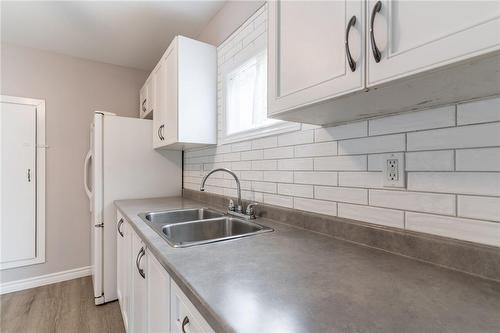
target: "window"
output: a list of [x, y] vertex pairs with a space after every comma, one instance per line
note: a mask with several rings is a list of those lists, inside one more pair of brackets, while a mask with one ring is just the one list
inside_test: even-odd
[[227, 75], [225, 79], [226, 89], [226, 135], [230, 135], [274, 124], [277, 120], [267, 119], [267, 58], [266, 51], [263, 50], [229, 73]]
[[233, 61], [228, 65], [223, 66], [222, 71], [222, 84], [223, 94], [221, 102], [222, 106], [223, 129], [222, 130], [222, 143], [227, 143], [265, 136], [280, 133], [294, 129], [298, 129], [301, 124], [290, 123], [278, 120], [267, 118], [267, 50], [265, 47], [265, 43], [261, 43], [260, 47], [256, 45], [251, 49], [246, 50], [235, 56]]

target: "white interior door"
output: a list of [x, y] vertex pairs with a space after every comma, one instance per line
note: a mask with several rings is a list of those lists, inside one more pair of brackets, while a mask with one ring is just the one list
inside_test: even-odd
[[36, 258], [36, 106], [1, 102], [0, 118], [0, 157], [1, 161], [0, 184], [1, 189], [0, 212], [1, 221], [0, 230], [0, 260], [2, 264], [27, 260]]

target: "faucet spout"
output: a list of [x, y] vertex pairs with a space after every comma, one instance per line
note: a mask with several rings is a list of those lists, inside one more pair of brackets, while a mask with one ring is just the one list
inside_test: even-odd
[[236, 209], [238, 213], [242, 213], [242, 206], [241, 191], [240, 182], [237, 176], [234, 172], [229, 169], [225, 168], [216, 168], [207, 173], [202, 180], [200, 188], [200, 191], [205, 191], [205, 184], [208, 177], [214, 173], [220, 171], [228, 173], [232, 176], [233, 176], [236, 182], [237, 188], [237, 193], [238, 197], [237, 201], [237, 205]]

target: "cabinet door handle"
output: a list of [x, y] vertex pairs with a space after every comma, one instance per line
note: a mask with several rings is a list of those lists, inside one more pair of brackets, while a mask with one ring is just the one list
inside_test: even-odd
[[186, 333], [185, 328], [186, 325], [189, 324], [189, 318], [186, 316], [185, 316], [182, 322], [182, 333]]
[[372, 10], [370, 24], [370, 35], [371, 45], [373, 53], [374, 58], [377, 64], [381, 59], [381, 54], [376, 44], [375, 38], [374, 35], [374, 31], [373, 26], [374, 28], [374, 22], [376, 14], [381, 11], [382, 6], [382, 2], [378, 0]]
[[162, 137], [160, 133], [161, 130], [163, 125], [162, 125], [158, 128], [157, 133], [157, 134], [160, 140], [162, 140]]
[[118, 232], [123, 239], [124, 235], [120, 228], [121, 228], [122, 225], [124, 221], [123, 218], [121, 218], [118, 223], [117, 228], [117, 229]]
[[31, 169], [27, 169], [27, 181], [30, 182], [31, 182]]
[[141, 247], [140, 251], [138, 253], [136, 260], [136, 266], [140, 275], [145, 279], [145, 274], [143, 269], [141, 267], [140, 269], [140, 264], [141, 260], [145, 254], [145, 250], [144, 247]]
[[356, 63], [352, 57], [350, 52], [349, 41], [349, 36], [351, 27], [353, 27], [356, 23], [356, 16], [352, 16], [348, 23], [346, 30], [345, 39], [345, 50], [350, 69], [353, 73], [356, 69]]
[[146, 109], [145, 104], [147, 100], [148, 99], [144, 99], [142, 103], [142, 111], [145, 112], [146, 112]]
[[163, 123], [160, 127], [160, 139], [163, 141], [165, 139], [163, 135], [164, 126]]

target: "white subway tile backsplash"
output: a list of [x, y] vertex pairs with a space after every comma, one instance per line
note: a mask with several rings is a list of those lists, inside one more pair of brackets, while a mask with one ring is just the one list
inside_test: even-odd
[[277, 168], [277, 161], [275, 160], [259, 160], [257, 161], [252, 161], [252, 170], [276, 170]]
[[461, 104], [458, 104], [457, 109], [457, 121], [458, 125], [470, 124], [488, 122], [496, 121], [500, 121], [500, 97], [484, 100], [483, 100]]
[[455, 195], [447, 194], [440, 194], [417, 192], [391, 191], [389, 190], [373, 190], [369, 189], [369, 205], [383, 207], [407, 210], [449, 215], [455, 215], [456, 210], [455, 203]]
[[338, 171], [362, 171], [366, 170], [367, 166], [367, 156], [363, 155], [358, 155], [354, 156], [341, 156], [323, 157], [319, 157], [314, 159], [314, 169], [320, 171], [324, 170], [327, 171], [331, 170]]
[[257, 139], [252, 141], [252, 148], [253, 150], [257, 149], [272, 148], [277, 147], [278, 141], [276, 136], [269, 136], [271, 137], [266, 137], [261, 139]]
[[234, 152], [238, 152], [251, 150], [251, 142], [249, 141], [245, 141], [241, 142], [235, 143], [231, 145], [231, 151]]
[[404, 213], [403, 211], [366, 206], [338, 203], [338, 216], [341, 217], [356, 220], [377, 224], [387, 226], [400, 228], [404, 228]]
[[407, 134], [407, 151], [447, 149], [452, 148], [472, 148], [477, 147], [500, 146], [500, 122], [498, 123], [492, 123], [475, 125], [463, 126], [451, 128], [424, 131]]
[[339, 172], [339, 186], [356, 187], [379, 188], [383, 187], [383, 172]]
[[254, 181], [252, 184], [252, 190], [259, 192], [276, 193], [276, 189], [277, 187], [275, 183], [264, 182], [260, 182]]
[[329, 141], [352, 138], [363, 137], [368, 135], [368, 125], [367, 121], [363, 121], [333, 127], [321, 128], [315, 130], [315, 142]]
[[278, 184], [278, 193], [280, 194], [299, 197], [313, 198], [314, 194], [313, 186], [311, 185], [288, 184], [287, 184]]
[[496, 246], [500, 246], [500, 223], [475, 220], [418, 213], [406, 212], [406, 229], [416, 231], [458, 239], [492, 245]]
[[240, 161], [236, 162], [232, 162], [231, 164], [231, 168], [233, 171], [250, 170], [251, 170], [251, 161]]
[[435, 151], [413, 152], [406, 153], [406, 171], [453, 171], [455, 162], [454, 157], [454, 152], [451, 150], [447, 150], [443, 151]]
[[356, 154], [377, 153], [386, 152], [405, 151], [405, 134], [393, 134], [391, 135], [387, 135], [353, 139], [339, 141], [338, 152], [339, 155], [348, 155]]
[[434, 109], [408, 113], [375, 119], [369, 121], [369, 135], [376, 135], [406, 132], [420, 130], [444, 127], [455, 126], [455, 106], [453, 105]]
[[481, 148], [479, 149], [472, 149], [456, 150], [456, 171], [500, 171], [500, 148]]
[[483, 195], [500, 196], [500, 173], [460, 172], [410, 172], [408, 175], [408, 190], [433, 192], [448, 193]]
[[288, 146], [302, 144], [312, 143], [314, 140], [314, 132], [311, 130], [307, 131], [298, 131], [287, 134], [285, 134], [278, 136], [278, 145], [281, 146]]
[[293, 197], [287, 196], [277, 195], [264, 193], [263, 198], [263, 202], [267, 204], [286, 207], [291, 208], [293, 208]]
[[297, 158], [295, 159], [286, 159], [278, 160], [278, 170], [313, 170], [313, 159], [311, 158]]
[[240, 153], [238, 152], [234, 152], [236, 153], [229, 153], [222, 155], [223, 157], [223, 161], [227, 162], [236, 161], [240, 161]]
[[314, 197], [317, 199], [321, 199], [325, 200], [342, 202], [362, 204], [368, 204], [368, 189], [350, 188], [336, 187], [318, 186], [314, 186]]
[[241, 160], [259, 160], [263, 159], [263, 150], [253, 150], [251, 151], [246, 151], [241, 153]]
[[[240, 177], [243, 199], [329, 215], [336, 215], [368, 222], [404, 228], [404, 214], [406, 214], [408, 229], [490, 244], [499, 240], [498, 229], [500, 223], [500, 97], [402, 114], [328, 127], [298, 123], [295, 130], [286, 133], [221, 145], [186, 150], [184, 157], [184, 187], [198, 191], [203, 175], [213, 168], [223, 167], [232, 169]], [[222, 67], [232, 64], [257, 39], [266, 40], [267, 8], [265, 4], [244, 24], [218, 48], [217, 102], [218, 106], [218, 142], [223, 138], [223, 83]], [[389, 152], [405, 152], [405, 165], [408, 189], [383, 188], [383, 155]], [[235, 196], [236, 183], [227, 173], [217, 173], [210, 177], [207, 192]]]
[[312, 199], [300, 198], [294, 198], [294, 208], [300, 210], [311, 212], [328, 215], [335, 216], [337, 215], [337, 203], [329, 201], [324, 201]]
[[500, 222], [500, 198], [496, 197], [467, 196], [459, 195], [457, 200], [458, 204], [458, 208], [457, 215], [461, 217], [480, 219], [487, 220], [491, 220]]
[[338, 172], [319, 172], [303, 171], [305, 172], [298, 171], [294, 171], [294, 182], [298, 184], [311, 184], [316, 185], [337, 186], [338, 184]]
[[295, 147], [291, 146], [289, 147], [285, 147], [275, 148], [265, 149], [264, 152], [264, 159], [272, 159], [289, 158], [293, 158], [294, 156], [294, 148]]
[[294, 173], [291, 171], [265, 171], [264, 174], [264, 181], [275, 182], [288, 183], [292, 183], [293, 181]]
[[305, 157], [326, 156], [337, 155], [337, 142], [326, 142], [309, 144], [296, 146], [294, 147], [295, 151], [295, 157]]
[[263, 177], [264, 171], [241, 171], [241, 177], [243, 180], [247, 180], [262, 181], [263, 179]]

